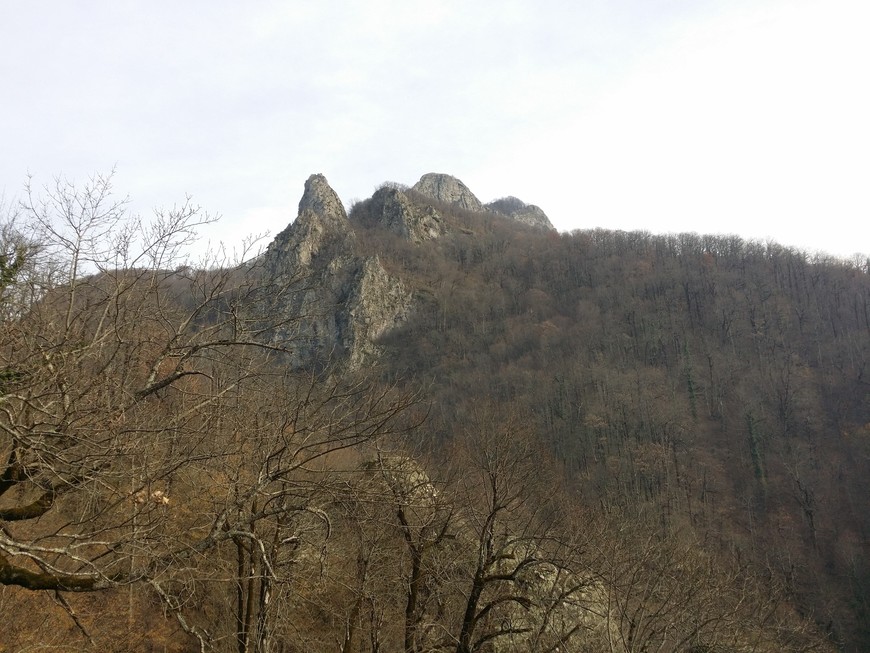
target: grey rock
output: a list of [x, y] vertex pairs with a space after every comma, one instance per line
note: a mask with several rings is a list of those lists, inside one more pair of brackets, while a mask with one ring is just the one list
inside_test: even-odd
[[313, 175], [307, 180], [296, 220], [280, 233], [251, 268], [251, 272], [265, 275], [269, 283], [257, 299], [257, 310], [279, 324], [269, 330], [268, 336], [273, 344], [284, 346], [291, 352], [291, 366], [317, 369], [329, 363], [339, 361], [353, 368], [360, 368], [378, 354], [377, 338], [404, 320], [410, 311], [412, 300], [403, 283], [387, 274], [377, 257], [359, 255], [353, 228], [338, 197], [322, 175]]
[[379, 356], [381, 349], [377, 343], [378, 339], [390, 330], [397, 327], [407, 320], [412, 310], [413, 304], [412, 294], [399, 279], [389, 276], [376, 256], [363, 259], [348, 302], [352, 342], [347, 343], [350, 367], [359, 369]]
[[298, 210], [300, 217], [307, 214], [315, 214], [339, 222], [347, 217], [342, 202], [322, 174], [312, 174], [305, 183], [305, 189], [299, 204]]
[[377, 458], [363, 463], [362, 470], [374, 474], [376, 478], [385, 482], [390, 492], [397, 503], [402, 506], [414, 505], [417, 509], [433, 507], [439, 496], [438, 491], [425, 470], [415, 459], [409, 456], [401, 455], [379, 454]]
[[433, 173], [427, 173], [412, 187], [414, 191], [443, 203], [453, 205], [463, 209], [474, 211], [482, 211], [486, 210], [497, 213], [529, 226], [544, 230], [556, 230], [541, 207], [527, 204], [515, 197], [506, 197], [483, 205], [465, 184], [458, 179], [447, 174]]
[[370, 219], [378, 222], [381, 226], [414, 242], [419, 243], [439, 237], [445, 233], [445, 227], [441, 217], [435, 208], [431, 206], [421, 206], [414, 203], [406, 193], [394, 187], [385, 186], [376, 191], [372, 198], [369, 210]]
[[281, 232], [267, 248], [265, 255], [271, 271], [277, 273], [288, 270], [295, 274], [300, 266], [310, 266], [314, 258], [321, 254], [327, 254], [331, 251], [344, 251], [353, 247], [354, 235], [341, 201], [322, 174], [310, 175], [306, 182], [302, 199], [300, 200], [297, 218]]
[[426, 173], [411, 189], [421, 194], [435, 199], [441, 202], [457, 206], [463, 209], [474, 211], [481, 211], [483, 207], [480, 201], [463, 182], [456, 178], [446, 174], [436, 173]]
[[542, 209], [535, 205], [529, 205], [517, 198], [512, 196], [508, 196], [486, 204], [485, 208], [490, 211], [500, 214], [527, 225], [533, 227], [545, 230], [555, 230], [548, 217]]
[[[308, 178], [295, 220], [276, 237], [263, 254], [245, 270], [267, 277], [267, 289], [257, 295], [253, 314], [267, 315], [273, 324], [268, 331], [269, 340], [291, 351], [292, 366], [317, 369], [338, 360], [353, 368], [362, 368], [380, 354], [379, 338], [408, 319], [414, 307], [413, 295], [401, 280], [388, 274], [377, 256], [363, 256], [351, 223], [341, 201], [323, 175], [315, 174]], [[377, 191], [358, 213], [361, 226], [379, 226], [418, 244], [442, 236], [448, 230], [437, 209], [401, 187], [387, 184]], [[470, 211], [492, 211], [536, 228], [552, 230], [552, 224], [540, 208], [511, 197], [501, 199], [484, 206], [461, 181], [449, 175], [432, 173], [423, 176], [412, 190], [420, 195]]]

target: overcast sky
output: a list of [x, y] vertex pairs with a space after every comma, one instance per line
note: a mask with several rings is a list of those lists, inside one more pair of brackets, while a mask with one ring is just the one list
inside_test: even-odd
[[234, 245], [251, 232], [278, 232], [294, 218], [306, 177], [321, 171], [345, 203], [368, 197], [384, 180], [412, 184], [425, 172], [446, 172], [462, 179], [483, 202], [510, 194], [542, 207], [559, 230], [603, 228], [668, 232], [731, 233], [843, 256], [870, 251], [870, 7], [866, 0], [441, 0], [198, 1], [158, 0], [0, 0], [0, 188], [8, 200], [18, 195], [28, 172], [42, 185], [59, 174], [78, 181], [116, 166], [115, 189], [131, 196], [137, 213], [179, 202], [187, 195], [223, 220], [207, 237]]

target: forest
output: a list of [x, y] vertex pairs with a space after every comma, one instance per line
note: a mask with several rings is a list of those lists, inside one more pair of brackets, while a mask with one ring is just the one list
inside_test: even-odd
[[359, 369], [340, 360], [311, 370], [292, 364], [299, 341], [273, 338], [307, 316], [263, 310], [264, 298], [317, 290], [303, 268], [291, 280], [271, 276], [252, 243], [234, 258], [189, 259], [193, 238], [210, 217], [189, 203], [140, 219], [113, 193], [111, 177], [96, 177], [81, 187], [60, 180], [4, 210], [0, 250], [0, 651], [36, 650], [171, 651], [637, 652], [862, 651], [870, 648], [870, 400], [870, 261], [835, 259], [732, 236], [583, 230], [564, 234], [528, 227], [487, 211], [466, 211], [405, 190], [409, 201], [439, 214], [445, 233], [421, 243], [399, 236], [378, 221], [372, 199], [356, 203], [347, 214], [360, 252], [377, 260], [412, 293], [414, 307], [402, 324], [377, 338], [378, 357]]

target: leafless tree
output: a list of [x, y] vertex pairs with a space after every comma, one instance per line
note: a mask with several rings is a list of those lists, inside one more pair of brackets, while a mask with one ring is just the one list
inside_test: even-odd
[[607, 622], [602, 644], [608, 651], [623, 653], [649, 651], [770, 650], [807, 651], [828, 650], [827, 645], [806, 622], [791, 613], [784, 594], [772, 576], [761, 577], [737, 557], [725, 555], [714, 556], [688, 532], [665, 534], [638, 515], [613, 513], [600, 523], [595, 555], [589, 555], [590, 571], [594, 573], [601, 601], [601, 615]]
[[[477, 407], [456, 459], [467, 461], [460, 482], [462, 520], [471, 553], [467, 574], [460, 582], [463, 609], [454, 640], [456, 653], [471, 653], [507, 642], [513, 650], [548, 651], [564, 646], [584, 628], [583, 610], [579, 598], [588, 581], [581, 575], [573, 572], [582, 548], [569, 531], [560, 527], [567, 521], [547, 456], [535, 442], [527, 422], [517, 415], [501, 413], [496, 406]], [[573, 616], [564, 620], [566, 610]]]
[[330, 454], [376, 438], [396, 427], [409, 400], [386, 388], [338, 376], [325, 380], [289, 371], [283, 363], [292, 343], [274, 343], [260, 337], [279, 322], [297, 317], [277, 315], [269, 323], [253, 311], [265, 280], [252, 265], [188, 267], [183, 255], [200, 225], [211, 219], [188, 201], [147, 221], [128, 214], [124, 200], [115, 200], [110, 176], [94, 178], [81, 189], [61, 179], [40, 194], [29, 184], [16, 221], [4, 224], [0, 254], [2, 314], [0, 350], [0, 583], [35, 590], [89, 592], [131, 583], [149, 583], [205, 648], [214, 638], [186, 610], [206, 570], [225, 572], [220, 563], [232, 550], [235, 566], [230, 581], [237, 587], [234, 636], [239, 651], [265, 650], [269, 631], [269, 610], [308, 531], [328, 532], [328, 518], [318, 509], [315, 487], [323, 488], [323, 464]]

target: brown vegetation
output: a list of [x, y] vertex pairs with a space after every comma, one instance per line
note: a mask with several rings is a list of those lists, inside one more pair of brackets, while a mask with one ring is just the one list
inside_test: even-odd
[[274, 283], [253, 265], [189, 268], [178, 258], [201, 217], [190, 205], [159, 215], [151, 226], [132, 220], [112, 198], [108, 178], [80, 190], [59, 183], [40, 202], [33, 194], [0, 242], [0, 611], [12, 625], [0, 631], [0, 651], [43, 645], [75, 650], [354, 651], [620, 651], [829, 651], [832, 638], [848, 650], [861, 650], [867, 586], [867, 361], [870, 354], [870, 288], [865, 267], [732, 238], [588, 232], [559, 236], [516, 227], [497, 215], [439, 209], [449, 230], [441, 238], [415, 246], [356, 222], [363, 248], [372, 248], [415, 292], [417, 311], [403, 328], [382, 339], [386, 356], [378, 368], [355, 374], [337, 366], [313, 373], [287, 365], [293, 342], [266, 342], [261, 335], [294, 316], [258, 315], [263, 289]]

